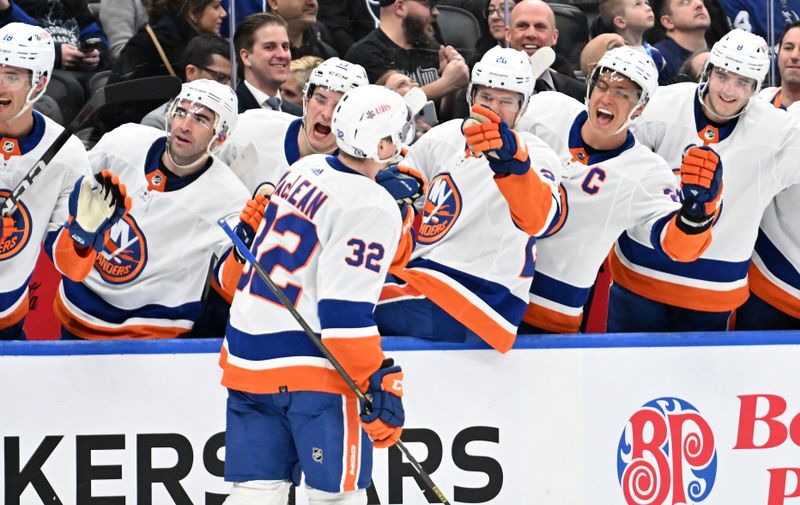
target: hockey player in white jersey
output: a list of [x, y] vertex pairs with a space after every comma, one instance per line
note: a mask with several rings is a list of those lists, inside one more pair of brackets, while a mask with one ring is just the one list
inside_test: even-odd
[[[228, 164], [252, 192], [264, 182], [275, 183], [289, 166], [301, 158], [310, 154], [330, 154], [336, 150], [336, 140], [331, 131], [331, 120], [333, 111], [342, 95], [349, 90], [368, 83], [367, 75], [362, 66], [333, 57], [325, 61], [313, 70], [303, 89], [303, 114], [302, 119], [283, 112], [260, 108], [246, 111], [239, 116], [239, 127], [218, 154], [221, 159]], [[256, 150], [255, 156], [248, 157], [245, 151], [251, 143]]]
[[[51, 243], [55, 267], [64, 275], [55, 299], [55, 312], [62, 325], [62, 338], [101, 339], [178, 337], [189, 331], [200, 313], [202, 294], [212, 256], [222, 257], [229, 248], [229, 241], [217, 224], [217, 219], [226, 218], [234, 225], [248, 197], [247, 191], [226, 165], [209, 153], [223, 142], [236, 123], [236, 96], [231, 88], [213, 81], [203, 79], [184, 84], [167, 114], [168, 132], [137, 124], [124, 125], [104, 135], [89, 154], [93, 171], [109, 170], [126, 185], [132, 204], [128, 213], [103, 233], [85, 234], [80, 218], [70, 220]], [[70, 214], [81, 211], [84, 184], [78, 182], [70, 202]]]
[[[530, 303], [519, 333], [538, 333], [543, 332], [576, 333], [580, 328], [584, 308], [599, 269], [620, 234], [626, 229], [638, 224], [651, 229], [652, 247], [678, 262], [695, 260], [710, 243], [711, 228], [687, 226], [685, 220], [690, 219], [691, 201], [687, 198], [680, 206], [675, 176], [664, 160], [635, 139], [628, 126], [642, 111], [658, 88], [658, 72], [648, 55], [627, 47], [606, 51], [588, 78], [585, 105], [563, 94], [552, 92], [540, 93], [532, 97], [523, 122], [530, 131], [549, 144], [567, 162], [561, 181], [563, 204], [561, 219], [548, 235], [537, 243], [536, 270], [531, 288]], [[721, 167], [715, 175], [712, 168], [704, 176], [709, 183], [721, 177]]]
[[235, 231], [252, 242], [251, 249], [311, 328], [321, 334], [322, 341], [362, 391], [370, 395], [375, 409], [371, 415], [362, 415], [355, 395], [250, 266], [246, 266], [237, 286], [220, 361], [224, 371], [222, 382], [229, 390], [227, 413], [225, 480], [235, 482], [225, 505], [285, 505], [291, 482], [298, 483], [301, 470], [304, 475], [309, 504], [366, 505], [372, 467], [372, 447], [389, 447], [399, 439], [404, 419], [402, 403], [402, 370], [384, 357], [373, 313], [384, 279], [394, 261], [404, 262], [405, 251], [398, 252], [398, 242], [409, 223], [403, 221], [394, 198], [375, 181], [377, 175], [414, 136], [411, 112], [401, 96], [381, 86], [367, 85], [347, 92], [336, 107], [332, 123], [340, 152], [335, 156], [312, 155], [295, 162], [278, 184], [263, 213], [254, 202]]
[[376, 314], [381, 333], [462, 342], [480, 338], [500, 352], [506, 352], [512, 347], [520, 321], [528, 303], [528, 292], [533, 274], [535, 237], [544, 234], [559, 214], [558, 182], [560, 163], [554, 152], [541, 140], [526, 132], [517, 133], [512, 129], [525, 110], [534, 87], [534, 77], [526, 53], [495, 46], [474, 66], [468, 92], [473, 117], [462, 125], [462, 120], [451, 120], [430, 130], [412, 146], [404, 163], [421, 171], [430, 179], [415, 249], [408, 266], [386, 282]]
[[[736, 311], [736, 330], [771, 330], [800, 329], [800, 229], [797, 225], [795, 216], [800, 215], [800, 185], [795, 185], [778, 194], [764, 213], [755, 246], [749, 272], [750, 298]], [[781, 75], [781, 87], [765, 89], [758, 97], [768, 101], [777, 108], [788, 111], [795, 119], [800, 119], [800, 102], [794, 100], [794, 88], [800, 85], [800, 22], [787, 27], [782, 37], [778, 58]]]
[[[24, 339], [23, 323], [29, 307], [28, 285], [46, 234], [58, 229], [67, 218], [67, 201], [75, 181], [89, 167], [86, 151], [76, 138], [72, 136], [21, 197], [15, 209], [0, 217], [0, 339]], [[48, 32], [39, 27], [18, 23], [11, 23], [0, 28], [0, 142], [2, 167], [0, 171], [0, 202], [4, 201], [63, 130], [61, 126], [32, 109], [34, 102], [42, 96], [52, 75], [55, 55], [53, 42]]]
[[755, 97], [769, 66], [768, 47], [760, 37], [736, 28], [713, 45], [699, 85], [683, 83], [661, 88], [637, 122], [634, 132], [638, 140], [662, 156], [674, 170], [679, 168], [687, 146], [710, 146], [720, 156], [707, 159], [707, 164], [724, 163], [722, 203], [714, 225], [714, 240], [698, 260], [682, 264], [663, 256], [650, 245], [650, 229], [645, 226], [634, 227], [621, 235], [610, 258], [613, 282], [609, 299], [608, 331], [658, 331], [725, 330], [732, 311], [748, 298], [748, 269], [762, 214], [775, 195], [800, 181], [800, 172], [795, 168], [800, 155], [800, 132], [787, 115]]

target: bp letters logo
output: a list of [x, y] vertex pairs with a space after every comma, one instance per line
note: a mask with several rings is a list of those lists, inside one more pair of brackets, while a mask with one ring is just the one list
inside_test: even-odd
[[694, 406], [679, 398], [666, 397], [652, 400], [631, 415], [620, 438], [617, 453], [617, 469], [618, 479], [627, 505], [658, 505], [699, 504], [708, 498], [714, 485], [717, 468], [717, 455], [713, 433], [709, 424]]

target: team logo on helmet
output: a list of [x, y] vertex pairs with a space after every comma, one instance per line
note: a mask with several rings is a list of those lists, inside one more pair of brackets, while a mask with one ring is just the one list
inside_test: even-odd
[[140, 275], [147, 261], [147, 247], [144, 235], [133, 217], [129, 214], [126, 215], [113, 226], [104, 244], [104, 248], [97, 256], [94, 267], [107, 282], [115, 284], [120, 284], [132, 281]]
[[449, 174], [442, 174], [435, 177], [429, 185], [430, 189], [424, 204], [422, 219], [418, 235], [418, 241], [425, 244], [433, 244], [445, 236], [460, 215], [462, 204], [460, 192]]
[[[8, 233], [4, 240], [0, 241], [0, 261], [12, 258], [18, 254], [25, 246], [29, 242], [32, 226], [30, 213], [22, 201], [18, 201], [16, 210], [11, 216], [14, 222], [12, 230]], [[0, 198], [6, 198], [11, 194], [8, 190], [0, 190]]]
[[617, 471], [625, 502], [629, 505], [657, 504], [672, 505], [688, 505], [700, 503], [708, 497], [715, 482], [717, 467], [717, 453], [715, 448], [714, 435], [708, 423], [696, 408], [684, 400], [670, 396], [653, 400], [645, 404], [630, 417], [619, 441], [617, 452]]

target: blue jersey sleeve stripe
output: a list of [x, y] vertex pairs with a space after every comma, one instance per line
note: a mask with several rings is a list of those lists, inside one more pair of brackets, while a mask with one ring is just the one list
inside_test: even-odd
[[783, 281], [795, 288], [800, 290], [800, 274], [795, 267], [775, 246], [760, 228], [758, 234], [755, 246], [755, 250], [763, 262], [770, 272]]
[[29, 276], [23, 283], [21, 286], [10, 291], [6, 292], [0, 292], [0, 311], [3, 311], [7, 309], [17, 302], [23, 295], [25, 291], [28, 287], [31, 277]]
[[375, 326], [373, 314], [374, 310], [374, 304], [367, 302], [358, 302], [330, 299], [324, 299], [319, 301], [318, 306], [318, 312], [320, 323], [322, 329], [333, 328], [363, 328]]
[[618, 245], [625, 258], [636, 265], [662, 272], [684, 277], [692, 278], [712, 282], [735, 282], [745, 278], [750, 264], [750, 260], [739, 262], [729, 262], [702, 258], [686, 263], [671, 261], [661, 254], [632, 240], [624, 231], [618, 240]]
[[539, 272], [535, 272], [531, 289], [531, 293], [569, 307], [580, 308], [584, 306], [592, 288], [579, 288], [563, 282]]
[[289, 357], [305, 356], [318, 357], [324, 357], [303, 331], [289, 331], [261, 334], [251, 334], [239, 330], [229, 324], [226, 330], [226, 339], [229, 352], [236, 357], [252, 361], [259, 361]]
[[126, 320], [134, 318], [182, 320], [195, 321], [200, 313], [201, 301], [191, 302], [173, 307], [154, 304], [150, 304], [131, 310], [122, 309], [111, 304], [101, 298], [83, 284], [72, 281], [67, 278], [62, 278], [64, 293], [68, 300], [85, 312], [103, 321], [114, 324], [123, 324]]

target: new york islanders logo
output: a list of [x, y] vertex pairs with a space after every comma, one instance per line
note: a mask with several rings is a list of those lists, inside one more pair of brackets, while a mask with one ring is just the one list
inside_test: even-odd
[[139, 276], [147, 261], [147, 247], [144, 235], [133, 217], [128, 214], [110, 229], [110, 233], [105, 242], [103, 251], [98, 254], [94, 267], [107, 282], [115, 284], [120, 284], [132, 281]]
[[630, 417], [619, 441], [617, 453], [617, 474], [627, 505], [688, 505], [700, 503], [708, 497], [714, 485], [717, 467], [717, 456], [713, 433], [709, 425], [695, 407], [682, 399], [667, 397], [649, 401]]
[[[0, 261], [9, 259], [17, 255], [23, 249], [30, 239], [32, 225], [30, 213], [22, 200], [18, 202], [17, 208], [10, 216], [14, 224], [7, 229], [3, 229], [0, 238]], [[0, 202], [10, 195], [10, 191], [6, 190], [0, 190]]]
[[442, 174], [435, 177], [431, 182], [429, 191], [424, 205], [422, 218], [418, 236], [418, 242], [426, 244], [432, 244], [444, 237], [454, 224], [461, 212], [462, 204], [460, 192], [449, 174]]

